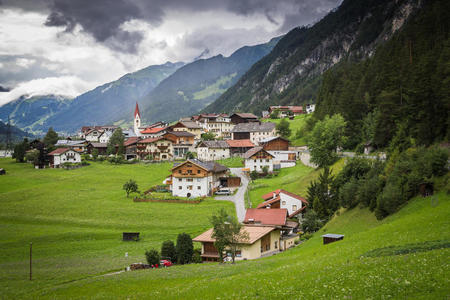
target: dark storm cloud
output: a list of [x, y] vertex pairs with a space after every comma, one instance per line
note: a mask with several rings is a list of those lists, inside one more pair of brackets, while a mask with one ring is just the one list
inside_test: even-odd
[[4, 87], [0, 85], [0, 92], [8, 92], [11, 90], [9, 88], [5, 87]]
[[209, 11], [213, 13], [219, 11], [226, 11], [245, 16], [260, 14], [264, 15], [268, 21], [276, 25], [280, 24], [275, 16], [283, 15], [283, 20], [277, 33], [284, 33], [294, 27], [311, 23], [323, 16], [324, 12], [336, 7], [341, 0], [237, 0], [33, 0], [1, 0], [1, 7], [14, 7], [32, 11], [42, 11], [48, 15], [45, 25], [50, 26], [62, 27], [67, 32], [72, 32], [78, 23], [85, 32], [89, 33], [98, 41], [110, 47], [123, 52], [136, 52], [137, 47], [144, 36], [138, 32], [129, 32], [121, 29], [121, 25], [130, 20], [143, 20], [154, 26], [161, 24], [164, 20], [166, 11], [185, 11], [190, 12]]

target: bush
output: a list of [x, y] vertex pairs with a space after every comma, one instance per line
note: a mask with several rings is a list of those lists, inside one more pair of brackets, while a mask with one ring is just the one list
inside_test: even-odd
[[255, 170], [254, 170], [250, 172], [250, 178], [253, 180], [255, 180], [259, 178], [259, 175], [257, 171]]
[[311, 238], [312, 237], [312, 233], [305, 233], [301, 235], [300, 239], [301, 241], [305, 241]]
[[169, 240], [165, 241], [164, 241], [161, 248], [161, 258], [170, 260], [172, 262], [176, 262], [177, 258], [175, 245], [174, 245], [173, 241]]
[[309, 209], [305, 214], [301, 225], [304, 232], [308, 232], [311, 233], [316, 231], [320, 229], [322, 225], [322, 221], [319, 219], [318, 215], [313, 209]]
[[127, 197], [129, 197], [129, 194], [133, 192], [138, 192], [138, 186], [135, 180], [130, 179], [130, 180], [126, 182], [123, 186], [123, 190], [125, 190], [127, 194]]
[[194, 249], [193, 255], [192, 258], [192, 262], [195, 263], [202, 263], [201, 253], [201, 249]]
[[158, 251], [154, 249], [150, 249], [150, 250], [145, 252], [146, 259], [149, 265], [155, 265], [160, 264], [160, 255]]
[[177, 240], [176, 248], [177, 258], [177, 263], [182, 264], [187, 264], [191, 262], [193, 253], [193, 243], [191, 238], [189, 234], [183, 233], [178, 235]]
[[358, 203], [357, 192], [360, 185], [360, 183], [357, 179], [353, 178], [351, 178], [348, 182], [343, 185], [339, 191], [339, 201], [341, 205], [342, 206], [348, 208], [352, 208], [356, 207]]

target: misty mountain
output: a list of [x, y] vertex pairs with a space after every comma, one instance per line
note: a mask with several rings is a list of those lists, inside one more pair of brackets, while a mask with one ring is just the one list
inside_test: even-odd
[[[277, 37], [264, 44], [243, 47], [234, 52], [231, 56], [227, 57], [219, 55], [206, 59], [199, 59], [182, 67], [164, 80], [153, 90], [139, 101], [142, 108], [142, 116], [146, 121], [150, 122], [162, 120], [172, 121], [184, 116], [188, 116], [196, 113], [207, 105], [215, 100], [232, 85], [237, 82], [246, 71], [256, 62], [269, 53], [281, 38]], [[126, 117], [132, 118], [131, 113]]]
[[31, 132], [42, 133], [42, 131], [47, 131], [42, 126], [48, 118], [66, 109], [70, 106], [72, 99], [69, 99], [63, 96], [53, 95], [46, 95], [42, 96], [35, 96], [31, 97], [23, 96], [0, 107], [0, 119], [7, 124], [9, 115], [10, 123], [20, 128]]

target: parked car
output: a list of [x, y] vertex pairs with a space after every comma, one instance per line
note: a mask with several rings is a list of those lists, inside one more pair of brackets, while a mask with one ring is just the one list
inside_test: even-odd
[[169, 267], [173, 265], [171, 261], [167, 260], [161, 260], [160, 262], [160, 266], [163, 267]]
[[218, 195], [231, 195], [231, 191], [228, 189], [220, 189], [216, 191], [215, 194]]

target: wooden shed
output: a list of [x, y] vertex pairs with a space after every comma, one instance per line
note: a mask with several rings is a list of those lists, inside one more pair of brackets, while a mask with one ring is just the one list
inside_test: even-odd
[[241, 183], [241, 178], [239, 177], [221, 177], [220, 180], [220, 184], [224, 187], [239, 187]]
[[330, 243], [345, 239], [344, 238], [344, 235], [338, 234], [324, 234], [326, 235], [322, 235], [323, 239], [323, 243], [324, 245]]
[[123, 232], [123, 241], [138, 241], [140, 239], [139, 236], [140, 233], [138, 232]]

